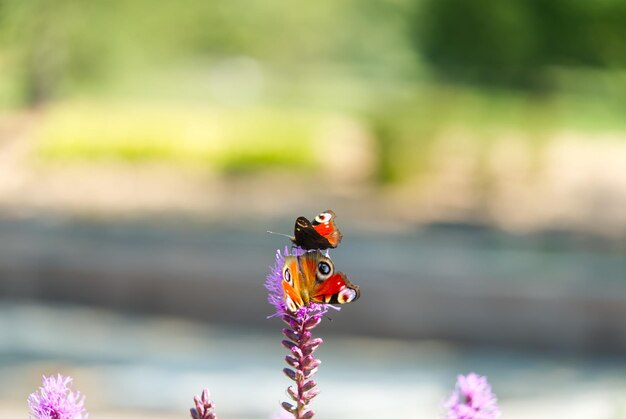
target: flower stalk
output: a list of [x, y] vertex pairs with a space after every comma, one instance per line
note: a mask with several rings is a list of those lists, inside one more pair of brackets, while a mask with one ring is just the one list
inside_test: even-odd
[[287, 388], [287, 393], [292, 401], [284, 402], [280, 405], [296, 419], [308, 419], [313, 417], [315, 413], [309, 406], [311, 400], [319, 394], [316, 382], [311, 378], [317, 371], [321, 361], [315, 358], [314, 352], [324, 342], [319, 338], [312, 337], [313, 329], [321, 322], [323, 315], [329, 310], [327, 305], [311, 303], [293, 312], [289, 311], [285, 305], [283, 297], [282, 280], [282, 272], [285, 256], [293, 255], [298, 256], [305, 252], [299, 248], [289, 249], [285, 248], [284, 252], [277, 251], [275, 265], [271, 267], [265, 285], [269, 292], [267, 301], [275, 307], [275, 314], [269, 317], [277, 316], [281, 318], [286, 325], [282, 332], [285, 338], [281, 343], [290, 353], [284, 358], [289, 367], [283, 369], [284, 374], [295, 383]]
[[286, 312], [282, 315], [282, 319], [288, 326], [281, 331], [286, 338], [281, 344], [291, 353], [284, 358], [290, 368], [284, 368], [283, 371], [287, 377], [294, 381], [295, 385], [289, 386], [286, 392], [295, 403], [283, 402], [282, 407], [288, 412], [294, 415], [294, 419], [308, 419], [314, 417], [314, 411], [309, 408], [310, 401], [319, 394], [319, 389], [316, 387], [317, 383], [311, 378], [317, 371], [321, 361], [315, 358], [313, 353], [323, 342], [321, 338], [312, 338], [312, 331], [321, 321], [322, 316], [326, 311], [323, 307], [316, 305], [304, 307], [294, 314]]

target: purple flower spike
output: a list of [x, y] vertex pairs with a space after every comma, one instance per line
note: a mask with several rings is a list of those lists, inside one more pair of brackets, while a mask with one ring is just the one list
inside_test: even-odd
[[217, 419], [217, 415], [213, 412], [214, 406], [210, 399], [210, 395], [209, 391], [206, 387], [200, 396], [194, 396], [195, 408], [190, 408], [191, 417], [194, 419]]
[[500, 417], [500, 411], [497, 402], [497, 397], [493, 394], [486, 377], [480, 376], [474, 373], [471, 373], [466, 376], [460, 375], [457, 378], [456, 388], [448, 400], [445, 404], [447, 411], [446, 419], [496, 419]]
[[39, 392], [35, 392], [30, 395], [28, 399], [28, 403], [30, 410], [30, 419], [87, 419], [88, 415], [83, 406], [85, 397], [78, 391], [72, 392], [71, 388], [72, 377], [64, 377], [59, 373], [56, 378], [53, 376], [47, 377], [43, 377], [41, 386]]
[[[287, 392], [293, 402], [283, 402], [282, 407], [296, 419], [308, 419], [314, 417], [314, 412], [308, 406], [310, 401], [319, 394], [315, 381], [310, 378], [317, 372], [321, 361], [315, 358], [313, 353], [323, 342], [321, 338], [312, 338], [312, 330], [321, 322], [322, 316], [329, 310], [327, 305], [311, 303], [294, 313], [287, 310], [283, 301], [282, 278], [282, 269], [284, 262], [284, 257], [290, 255], [289, 249], [285, 248], [284, 252], [277, 251], [276, 262], [267, 277], [265, 285], [269, 292], [268, 300], [276, 309], [274, 316], [280, 316], [287, 326], [282, 332], [287, 339], [283, 340], [282, 345], [291, 353], [284, 358], [290, 368], [284, 368], [283, 371], [288, 378], [294, 381], [294, 385], [288, 387]], [[304, 253], [303, 249], [295, 248], [292, 254], [298, 256]]]
[[283, 409], [292, 414], [295, 419], [306, 419], [314, 417], [314, 412], [308, 406], [310, 401], [319, 394], [315, 381], [310, 378], [317, 372], [321, 361], [315, 358], [313, 353], [323, 342], [321, 338], [312, 338], [312, 331], [320, 322], [322, 317], [328, 309], [322, 305], [313, 304], [301, 308], [295, 313], [284, 312], [281, 317], [288, 327], [284, 328], [282, 332], [287, 339], [282, 341], [283, 346], [289, 350], [290, 354], [285, 357], [286, 362], [292, 368], [284, 368], [283, 371], [287, 377], [294, 381], [296, 385], [288, 386], [287, 393], [295, 403], [287, 402], [282, 403]]

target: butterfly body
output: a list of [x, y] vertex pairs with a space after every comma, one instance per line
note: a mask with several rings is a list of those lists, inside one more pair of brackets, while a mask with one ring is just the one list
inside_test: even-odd
[[333, 211], [329, 210], [321, 213], [314, 218], [312, 223], [305, 217], [301, 216], [296, 219], [294, 230], [294, 236], [290, 238], [294, 244], [306, 250], [324, 250], [330, 248], [336, 248], [341, 241], [343, 236], [335, 224], [336, 215]]
[[339, 304], [346, 304], [359, 298], [360, 294], [359, 287], [351, 283], [343, 272], [335, 272], [334, 264], [331, 259], [324, 255], [319, 250], [315, 252], [307, 252], [299, 256], [285, 256], [282, 272], [282, 284], [285, 306], [289, 311], [294, 312], [300, 308], [311, 303], [328, 304], [334, 303]]

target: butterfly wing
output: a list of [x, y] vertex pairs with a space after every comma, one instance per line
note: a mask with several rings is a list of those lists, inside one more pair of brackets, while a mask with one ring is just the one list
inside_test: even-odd
[[327, 239], [316, 230], [308, 219], [304, 217], [298, 217], [295, 223], [294, 232], [294, 237], [292, 240], [295, 245], [307, 250], [320, 249], [322, 250], [327, 249], [332, 246]]
[[317, 303], [322, 303], [327, 304], [331, 303], [340, 304], [346, 304], [356, 300], [360, 297], [360, 289], [358, 286], [351, 283], [343, 272], [338, 272], [316, 286], [310, 300]]
[[360, 294], [360, 288], [349, 281], [344, 273], [335, 271], [334, 264], [330, 258], [319, 252], [309, 254], [314, 257], [315, 266], [308, 269], [315, 269], [315, 282], [311, 284], [310, 296], [310, 300], [316, 303], [326, 304], [333, 303], [344, 304], [349, 303], [359, 298]]
[[335, 222], [336, 214], [331, 210], [327, 210], [316, 216], [312, 224], [313, 229], [321, 236], [325, 238], [329, 245], [329, 247], [336, 248], [341, 242], [343, 235], [337, 227]]
[[303, 282], [299, 264], [296, 256], [286, 256], [284, 262], [282, 272], [282, 280], [283, 298], [287, 309], [292, 312], [296, 311], [305, 304], [300, 291]]
[[342, 240], [342, 235], [336, 225], [335, 220], [336, 216], [333, 211], [328, 210], [317, 215], [312, 223], [304, 217], [298, 217], [295, 224], [294, 231], [294, 238], [291, 240], [297, 245], [304, 249], [313, 250], [324, 250], [330, 248], [336, 248]]
[[308, 252], [299, 256], [286, 256], [283, 268], [283, 279], [282, 283], [285, 305], [290, 312], [295, 312], [301, 307], [313, 302], [321, 304], [327, 304], [331, 303], [344, 304], [351, 302], [359, 298], [360, 294], [360, 288], [349, 281], [344, 273], [340, 272], [336, 273], [334, 265], [331, 259], [318, 250], [317, 252]]

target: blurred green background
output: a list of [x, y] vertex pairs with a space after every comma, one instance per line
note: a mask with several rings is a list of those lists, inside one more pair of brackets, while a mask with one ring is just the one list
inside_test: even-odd
[[[626, 400], [624, 372], [626, 291], [626, 2], [620, 0], [485, 0], [339, 0], [310, 3], [253, 0], [156, 2], [144, 0], [0, 0], [0, 296], [1, 328], [8, 337], [0, 357], [0, 417], [22, 414], [21, 397], [37, 384], [39, 375], [68, 369], [90, 398], [108, 380], [123, 389], [92, 397], [99, 417], [178, 417], [202, 384], [213, 388], [230, 417], [268, 417], [282, 391], [278, 324], [264, 320], [269, 311], [261, 283], [282, 239], [264, 235], [267, 229], [290, 234], [295, 218], [333, 208], [346, 238], [332, 257], [362, 290], [362, 299], [344, 310], [329, 325], [327, 360], [329, 399], [320, 399], [324, 417], [367, 417], [373, 410], [336, 410], [335, 393], [366, 402], [382, 394], [376, 417], [434, 417], [457, 372], [487, 373], [508, 410], [507, 417], [623, 418]], [[272, 389], [247, 404], [219, 388], [266, 377], [276, 371]], [[250, 339], [261, 342], [257, 363], [234, 358]], [[54, 324], [85, 316], [93, 322], [90, 327], [80, 322], [57, 335]], [[186, 345], [170, 347], [160, 339], [172, 333]], [[399, 407], [397, 394], [410, 402]], [[122, 395], [142, 387], [131, 399]], [[229, 364], [241, 366], [228, 376]], [[217, 360], [203, 360], [202, 350]]]
[[[0, 10], [0, 100], [9, 134], [22, 127], [31, 139], [29, 157], [47, 167], [59, 163], [93, 163], [154, 164], [224, 176], [284, 169], [302, 176], [330, 175], [337, 186], [392, 189], [420, 208], [407, 216], [412, 221], [431, 220], [436, 212], [444, 218], [469, 218], [514, 228], [533, 226], [613, 231], [625, 222], [616, 207], [623, 206], [624, 109], [626, 98], [625, 7], [623, 1], [528, 1], [475, 3], [459, 0], [431, 1], [336, 1], [296, 6], [278, 1], [190, 2], [158, 5], [137, 1], [3, 1]], [[525, 195], [530, 209], [507, 220], [512, 195]], [[540, 208], [553, 187], [563, 198], [557, 209]], [[33, 109], [35, 121], [15, 118]], [[589, 172], [589, 179], [573, 179], [575, 172]], [[448, 197], [428, 189], [448, 190]], [[42, 201], [48, 194], [37, 190]]]

